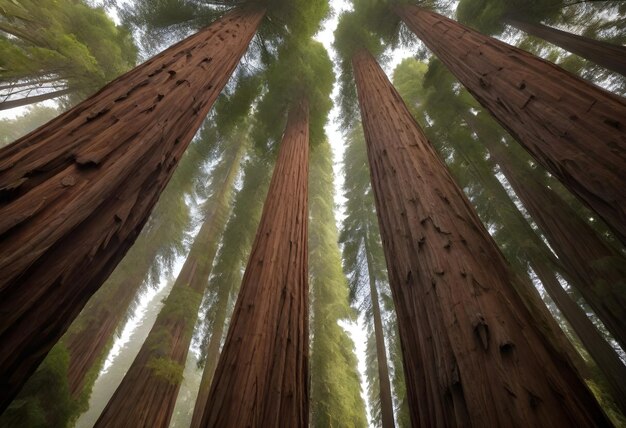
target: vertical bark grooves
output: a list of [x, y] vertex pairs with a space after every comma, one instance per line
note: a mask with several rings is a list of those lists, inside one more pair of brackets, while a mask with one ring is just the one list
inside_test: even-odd
[[308, 383], [307, 230], [308, 214], [307, 209], [309, 116], [308, 103], [304, 101], [292, 105], [259, 227], [245, 273], [224, 346], [220, 358], [202, 420], [201, 426], [217, 428], [240, 427], [304, 427], [308, 425]]
[[621, 74], [626, 76], [626, 47], [574, 34], [544, 25], [540, 23], [535, 23], [512, 18], [506, 18], [505, 23], [510, 25], [517, 29], [544, 40], [561, 48], [595, 63], [607, 69]]
[[514, 47], [479, 33], [445, 17], [417, 7], [407, 5], [394, 8], [404, 22], [434, 53], [469, 91], [518, 141], [532, 156], [593, 210], [610, 226], [622, 242], [626, 243], [626, 168], [626, 101], [566, 72], [557, 66]]
[[371, 254], [367, 243], [368, 235], [367, 233], [364, 238], [364, 243], [369, 275], [370, 291], [373, 313], [376, 344], [376, 352], [378, 369], [381, 409], [382, 428], [391, 428], [395, 427], [393, 408], [393, 404], [389, 374], [389, 370], [387, 357], [380, 306], [377, 287], [372, 267]]
[[[626, 347], [626, 280], [623, 274], [625, 259], [601, 239], [591, 227], [552, 190], [535, 178], [536, 172], [524, 167], [507, 149], [504, 145], [488, 137], [481, 140], [484, 144], [526, 209], [542, 231], [566, 270], [569, 277], [573, 278], [573, 283], [622, 347]], [[481, 135], [485, 135], [481, 127], [477, 126]]]
[[606, 426], [610, 425], [594, 398], [571, 366], [539, 332], [532, 318], [511, 286], [513, 280], [501, 255], [460, 189], [456, 185], [381, 68], [367, 51], [360, 50], [352, 58], [366, 140], [379, 223], [398, 320], [412, 423], [416, 426], [432, 427], [475, 426]]
[[235, 154], [224, 160], [230, 164], [218, 193], [207, 201], [208, 209], [204, 222], [195, 238], [187, 258], [165, 303], [141, 350], [96, 423], [95, 427], [167, 427], [170, 421], [182, 379], [165, 376], [157, 365], [172, 369], [172, 375], [182, 376], [202, 295], [208, 283], [222, 230], [227, 220], [232, 190], [239, 170], [239, 166], [246, 144], [240, 142]]
[[570, 297], [567, 292], [563, 289], [550, 266], [545, 264], [544, 260], [532, 260], [531, 265], [550, 296], [566, 318], [585, 347], [600, 369], [604, 374], [612, 396], [622, 411], [626, 413], [626, 385], [624, 381], [626, 377], [626, 367], [615, 351], [601, 335], [580, 307]]
[[134, 241], [185, 149], [240, 60], [264, 15], [264, 10], [236, 9], [204, 30], [172, 47], [114, 81], [80, 105], [0, 151], [0, 312], [0, 411], [4, 408], [82, 308], [88, 299], [100, 286]]
[[66, 95], [72, 92], [72, 89], [63, 89], [54, 91], [43, 94], [26, 97], [8, 101], [0, 102], [0, 111], [28, 105], [51, 99], [57, 98], [61, 96]]
[[231, 290], [228, 282], [223, 282], [218, 292], [217, 300], [215, 304], [219, 306], [216, 312], [211, 335], [207, 348], [205, 364], [197, 397], [195, 403], [190, 428], [200, 428], [204, 411], [210, 392], [212, 382], [220, 353], [220, 347], [224, 331], [229, 294]]

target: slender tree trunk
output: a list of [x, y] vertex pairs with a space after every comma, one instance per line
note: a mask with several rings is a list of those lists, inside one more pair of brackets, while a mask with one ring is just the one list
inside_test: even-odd
[[229, 329], [206, 405], [201, 426], [214, 428], [245, 427], [271, 428], [281, 426], [304, 427], [308, 425], [308, 348], [307, 211], [307, 199], [309, 124], [308, 102], [302, 101], [292, 106], [262, 216]]
[[507, 18], [504, 22], [517, 29], [555, 45], [597, 64], [607, 69], [621, 74], [626, 76], [626, 47], [570, 33], [538, 23], [535, 23], [512, 18]]
[[381, 68], [367, 51], [359, 50], [352, 59], [368, 150], [372, 180], [383, 243], [399, 326], [412, 422], [414, 426], [436, 427], [443, 426], [606, 426], [610, 424], [595, 400], [570, 363], [540, 332], [512, 286], [513, 277], [499, 251], [461, 191], [456, 185]]
[[232, 191], [239, 169], [239, 165], [246, 146], [242, 141], [234, 154], [229, 156], [224, 160], [230, 165], [217, 195], [207, 201], [208, 212], [204, 222], [197, 235], [169, 296], [137, 357], [96, 423], [96, 427], [136, 427], [143, 426], [155, 428], [168, 426], [170, 421], [178, 393], [187, 356], [203, 293], [207, 286], [221, 234], [228, 217]]
[[80, 311], [88, 299], [100, 286], [133, 243], [187, 146], [244, 53], [264, 14], [263, 10], [237, 9], [197, 34], [181, 42], [112, 82], [89, 99], [13, 144], [0, 150], [0, 307], [0, 411], [5, 407]]
[[77, 331], [69, 330], [67, 335], [62, 340], [69, 353], [68, 380], [70, 393], [73, 398], [78, 398], [84, 389], [87, 374], [94, 368], [94, 364], [102, 360], [105, 351], [121, 321], [124, 317], [144, 278], [149, 268], [149, 262], [146, 267], [133, 272], [131, 276], [116, 284], [113, 292], [104, 299], [97, 302], [86, 316], [84, 323]]
[[372, 267], [371, 253], [367, 244], [367, 235], [364, 239], [369, 274], [370, 292], [373, 312], [374, 324], [374, 330], [376, 342], [376, 352], [378, 368], [382, 423], [382, 428], [391, 428], [395, 427], [392, 397], [388, 363], [387, 357], [380, 306], [375, 278]]
[[566, 72], [557, 66], [521, 50], [475, 31], [445, 17], [412, 5], [396, 6], [395, 11], [409, 28], [424, 42], [477, 99], [520, 143], [533, 157], [602, 218], [613, 230], [622, 242], [626, 243], [626, 124], [626, 101]]
[[577, 288], [621, 346], [626, 347], [626, 279], [624, 275], [626, 260], [599, 237], [593, 229], [552, 190], [538, 180], [535, 172], [518, 161], [497, 138], [491, 138], [486, 131], [480, 133], [486, 136], [482, 141], [530, 215], [545, 235], [569, 275], [574, 279], [573, 283]]
[[74, 91], [71, 89], [68, 88], [50, 92], [43, 94], [26, 97], [8, 101], [0, 102], [0, 111], [28, 105], [48, 100], [57, 98], [61, 96], [66, 95]]
[[543, 259], [531, 261], [531, 266], [541, 281], [550, 296], [566, 318], [585, 347], [600, 369], [604, 374], [614, 400], [626, 415], [626, 384], [624, 380], [626, 376], [626, 367], [615, 351], [602, 336], [583, 311], [561, 286], [551, 267], [547, 265]]
[[[224, 330], [229, 296], [231, 291], [229, 286], [224, 286], [219, 289], [216, 304], [218, 306], [215, 317], [213, 321], [213, 327], [210, 340], [207, 348], [205, 364], [198, 394], [196, 399], [190, 428], [200, 428], [205, 408], [209, 395], [213, 378], [220, 354], [220, 347]], [[224, 285], [230, 285], [230, 283], [225, 282]]]

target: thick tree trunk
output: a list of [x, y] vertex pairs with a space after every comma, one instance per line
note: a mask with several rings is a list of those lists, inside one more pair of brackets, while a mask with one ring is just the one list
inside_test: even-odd
[[562, 70], [557, 66], [495, 39], [481, 34], [445, 17], [412, 5], [405, 5], [395, 9], [402, 20], [437, 56], [486, 109], [508, 130], [532, 156], [593, 210], [610, 226], [622, 242], [626, 243], [626, 123], [626, 101]]
[[366, 235], [364, 239], [365, 245], [365, 252], [367, 259], [369, 277], [370, 291], [374, 322], [374, 330], [376, 342], [376, 352], [378, 369], [381, 410], [382, 428], [391, 428], [395, 427], [394, 414], [388, 363], [383, 328], [378, 292], [372, 265], [371, 254], [368, 247], [367, 242], [368, 237]]
[[512, 286], [513, 279], [500, 253], [463, 194], [450, 176], [380, 67], [368, 52], [360, 50], [352, 58], [368, 151], [373, 185], [381, 233], [398, 320], [412, 421], [414, 426], [436, 427], [443, 426], [610, 426], [599, 406], [570, 363], [540, 333]]
[[497, 138], [490, 138], [486, 131], [480, 133], [487, 136], [482, 141], [530, 215], [542, 231], [577, 288], [621, 346], [626, 347], [626, 279], [624, 275], [626, 259], [601, 239], [591, 227], [552, 190], [536, 179], [536, 173], [517, 160]]
[[[205, 364], [199, 390], [196, 400], [190, 428], [200, 428], [205, 408], [209, 395], [213, 378], [220, 354], [220, 346], [222, 341], [230, 292], [230, 287], [224, 286], [219, 289], [217, 297], [216, 305], [218, 305], [213, 323], [213, 327], [206, 353]], [[226, 281], [223, 285], [230, 285]]]
[[531, 266], [541, 281], [550, 296], [568, 321], [583, 344], [600, 369], [604, 374], [614, 400], [626, 415], [626, 384], [624, 380], [626, 376], [626, 367], [615, 351], [602, 336], [584, 312], [561, 286], [552, 268], [540, 259], [531, 261]]
[[308, 103], [303, 101], [292, 106], [262, 216], [227, 336], [217, 368], [203, 417], [201, 426], [214, 428], [245, 427], [271, 428], [280, 426], [304, 427], [308, 425], [308, 348], [307, 208], [309, 121]]
[[626, 47], [570, 33], [538, 23], [534, 23], [512, 18], [508, 18], [504, 22], [517, 29], [548, 42], [595, 63], [607, 69], [621, 74], [626, 76]]
[[220, 239], [221, 234], [228, 217], [232, 190], [239, 170], [239, 166], [246, 145], [242, 142], [238, 146], [233, 146], [237, 151], [224, 160], [230, 164], [218, 193], [207, 201], [207, 212], [205, 220], [197, 235], [169, 296], [137, 357], [96, 423], [96, 427], [136, 427], [143, 426], [155, 428], [168, 426], [170, 421], [182, 379], [182, 375], [203, 293], [207, 285]]
[[0, 111], [28, 105], [52, 99], [71, 93], [73, 90], [68, 88], [37, 95], [31, 96], [8, 101], [0, 102]]
[[111, 83], [85, 102], [0, 151], [0, 312], [0, 411], [5, 407], [91, 296], [101, 285], [134, 241], [185, 149], [240, 60], [264, 14], [263, 10], [237, 9], [206, 29], [172, 47]]

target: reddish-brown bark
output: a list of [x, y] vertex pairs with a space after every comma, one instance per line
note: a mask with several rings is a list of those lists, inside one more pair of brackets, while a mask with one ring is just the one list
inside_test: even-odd
[[542, 231], [576, 287], [620, 344], [626, 347], [626, 278], [624, 278], [624, 267], [626, 260], [600, 237], [559, 195], [540, 181], [536, 172], [517, 160], [503, 144], [499, 143], [497, 137], [492, 138], [484, 128], [477, 126], [481, 136], [487, 136], [481, 140], [489, 150], [490, 155], [497, 164], [530, 215]]
[[626, 47], [570, 33], [538, 23], [535, 23], [512, 18], [509, 18], [504, 21], [510, 25], [535, 37], [540, 38], [597, 64], [609, 70], [611, 70], [626, 76]]
[[367, 242], [367, 236], [364, 240], [365, 252], [367, 259], [371, 300], [374, 324], [374, 329], [376, 344], [376, 353], [378, 370], [380, 397], [380, 404], [382, 428], [391, 428], [395, 427], [393, 408], [393, 404], [389, 374], [389, 369], [383, 330], [383, 326], [377, 287], [375, 277], [372, 266], [371, 254]]
[[610, 425], [597, 403], [572, 366], [540, 332], [512, 286], [514, 279], [495, 244], [378, 64], [368, 52], [360, 49], [352, 58], [382, 239], [399, 326], [411, 418], [414, 426], [436, 427], [467, 426], [603, 426]]
[[[102, 413], [95, 426], [100, 427], [137, 427], [142, 426], [155, 428], [168, 426], [174, 409], [198, 311], [203, 293], [207, 285], [221, 234], [228, 217], [232, 190], [239, 170], [239, 164], [244, 153], [245, 145], [241, 142], [233, 159], [225, 159], [231, 163], [216, 195], [207, 201], [208, 208], [205, 220], [198, 233], [174, 285], [142, 348], [117, 389]], [[159, 370], [164, 368], [171, 370], [166, 373]]]
[[245, 51], [264, 14], [263, 10], [237, 9], [204, 30], [172, 47], [114, 81], [83, 103], [0, 151], [0, 312], [0, 410], [4, 408], [96, 290], [111, 272], [135, 239], [188, 144]]
[[259, 226], [226, 339], [215, 374], [202, 420], [201, 426], [214, 428], [245, 427], [306, 427], [308, 423], [308, 347], [307, 212], [309, 120], [308, 102], [303, 101], [292, 106]]
[[565, 71], [555, 65], [514, 47], [482, 34], [440, 15], [412, 5], [404, 5], [394, 9], [402, 20], [438, 57], [473, 95], [520, 143], [533, 157], [602, 218], [626, 244], [626, 129], [626, 101], [599, 88]]
[[548, 293], [571, 326], [597, 365], [604, 374], [612, 396], [622, 411], [626, 413], [626, 385], [623, 380], [626, 379], [626, 367], [616, 352], [602, 336], [584, 312], [562, 287], [555, 275], [553, 269], [542, 259], [531, 260], [531, 266], [541, 281]]

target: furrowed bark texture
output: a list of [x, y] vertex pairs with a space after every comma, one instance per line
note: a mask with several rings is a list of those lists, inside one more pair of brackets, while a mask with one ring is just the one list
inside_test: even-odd
[[534, 23], [512, 18], [509, 18], [504, 21], [515, 28], [560, 47], [568, 51], [595, 63], [607, 69], [621, 74], [626, 76], [626, 47], [570, 33], [538, 23]]
[[548, 293], [565, 317], [589, 353], [605, 376], [615, 403], [619, 406], [621, 411], [626, 414], [626, 385], [624, 381], [626, 377], [626, 367], [614, 350], [599, 332], [581, 308], [568, 294], [561, 285], [555, 275], [553, 269], [542, 260], [532, 260], [531, 265]]
[[533, 157], [602, 218], [613, 230], [622, 242], [626, 243], [626, 131], [626, 101], [580, 79], [552, 64], [519, 49], [477, 32], [445, 17], [408, 4], [394, 9], [402, 20], [433, 52], [472, 94], [518, 141]]
[[63, 89], [59, 90], [50, 92], [44, 94], [36, 95], [31, 96], [8, 101], [0, 102], [0, 111], [28, 105], [59, 97], [70, 93], [74, 90], [70, 89]]
[[370, 292], [374, 322], [374, 328], [376, 343], [376, 352], [378, 369], [381, 412], [382, 428], [391, 428], [395, 427], [393, 408], [393, 404], [389, 374], [389, 370], [387, 357], [380, 306], [377, 287], [371, 261], [371, 255], [367, 243], [368, 238], [366, 234], [364, 241], [366, 255], [369, 274]]
[[434, 427], [471, 426], [603, 426], [609, 423], [591, 394], [568, 361], [562, 357], [540, 333], [512, 286], [513, 279], [499, 251], [473, 210], [376, 61], [368, 52], [360, 50], [352, 58], [366, 140], [380, 228], [398, 320], [412, 422], [414, 426]]
[[264, 14], [263, 10], [248, 10], [233, 11], [201, 32], [179, 43], [111, 83], [85, 102], [0, 151], [0, 411], [4, 408], [96, 290], [107, 277], [134, 241], [185, 149], [240, 60]]
[[201, 426], [217, 428], [240, 427], [306, 427], [308, 423], [308, 346], [307, 213], [309, 115], [307, 102], [292, 105], [262, 216], [224, 346], [219, 361], [203, 417]]
[[626, 347], [626, 280], [623, 267], [626, 263], [626, 259], [604, 242], [591, 227], [552, 190], [535, 178], [536, 172], [520, 163], [504, 145], [491, 138], [484, 138], [482, 141], [530, 215], [545, 235], [550, 245], [573, 280], [573, 284], [579, 291], [622, 347]]
[[245, 146], [242, 142], [233, 159], [227, 159], [232, 163], [216, 196], [207, 200], [208, 208], [206, 218], [197, 235], [174, 285], [156, 321], [139, 353], [119, 386], [102, 413], [95, 426], [100, 427], [167, 427], [171, 419], [182, 378], [184, 368], [204, 290], [207, 286], [221, 234], [228, 217], [232, 190], [239, 170], [239, 164], [243, 155]]

